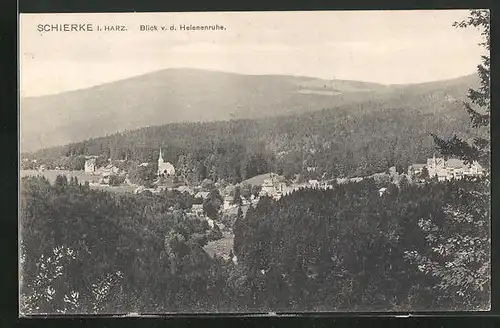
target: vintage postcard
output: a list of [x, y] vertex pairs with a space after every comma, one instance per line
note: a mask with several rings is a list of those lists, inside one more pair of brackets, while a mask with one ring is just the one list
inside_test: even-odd
[[20, 78], [19, 312], [21, 316], [74, 314], [271, 313], [466, 311], [490, 311], [490, 63], [489, 10], [466, 10], [148, 13], [21, 14], [19, 42]]

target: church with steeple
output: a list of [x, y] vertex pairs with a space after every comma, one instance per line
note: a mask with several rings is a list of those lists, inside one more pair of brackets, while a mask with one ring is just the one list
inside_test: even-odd
[[173, 165], [169, 162], [164, 162], [163, 156], [162, 154], [162, 150], [160, 147], [160, 151], [158, 161], [158, 169], [157, 173], [159, 177], [170, 177], [175, 175], [175, 169]]

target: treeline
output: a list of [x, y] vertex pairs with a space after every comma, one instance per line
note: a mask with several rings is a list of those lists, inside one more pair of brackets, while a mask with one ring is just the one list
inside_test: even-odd
[[[435, 146], [429, 134], [436, 132], [445, 136], [464, 131], [461, 135], [469, 136], [474, 135], [467, 126], [468, 119], [462, 110], [441, 110], [434, 113], [403, 109], [386, 109], [379, 104], [365, 103], [299, 115], [259, 120], [238, 120], [204, 123], [186, 123], [149, 127], [84, 141], [56, 148], [45, 149], [30, 155], [42, 161], [84, 155], [99, 155], [113, 159], [127, 159], [142, 162], [156, 162], [161, 147], [166, 161], [173, 163], [181, 176], [190, 181], [199, 182], [208, 177], [215, 181], [222, 179], [235, 183], [253, 176], [273, 170], [288, 177], [298, 174], [307, 175], [309, 179], [323, 176], [328, 178], [364, 175], [385, 171], [388, 167], [395, 166], [404, 171], [410, 163], [423, 163], [433, 155]], [[453, 108], [460, 105], [449, 104]]]
[[[481, 309], [487, 306], [489, 297], [489, 218], [488, 187], [481, 181], [462, 180], [443, 183], [434, 182], [421, 186], [403, 183], [398, 187], [390, 185], [385, 195], [379, 196], [379, 187], [372, 180], [335, 186], [332, 191], [302, 190], [276, 201], [265, 197], [243, 217], [241, 209], [235, 224], [234, 252], [238, 262], [211, 257], [202, 249], [210, 238], [220, 238], [220, 232], [210, 230], [206, 220], [185, 213], [192, 204], [200, 202], [187, 194], [168, 192], [161, 194], [122, 195], [93, 190], [73, 179], [58, 178], [53, 185], [43, 178], [28, 177], [21, 181], [21, 264], [22, 268], [21, 301], [23, 313], [77, 313], [287, 311], [337, 311]], [[215, 219], [221, 196], [214, 194], [203, 205], [205, 212]]]

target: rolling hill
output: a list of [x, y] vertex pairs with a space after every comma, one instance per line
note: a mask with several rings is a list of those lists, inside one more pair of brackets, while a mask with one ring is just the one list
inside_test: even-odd
[[393, 108], [405, 108], [426, 112], [446, 111], [453, 104], [465, 97], [468, 88], [477, 85], [477, 77], [473, 75], [451, 80], [412, 85], [387, 86], [379, 84], [340, 80], [323, 80], [309, 77], [270, 75], [246, 75], [190, 69], [168, 69], [80, 90], [53, 95], [20, 99], [20, 145], [23, 152], [70, 143], [123, 131], [149, 126], [180, 122], [203, 122], [245, 118], [252, 119], [293, 114], [299, 114], [347, 105], [362, 104], [363, 111], [369, 111], [371, 107], [387, 106]]

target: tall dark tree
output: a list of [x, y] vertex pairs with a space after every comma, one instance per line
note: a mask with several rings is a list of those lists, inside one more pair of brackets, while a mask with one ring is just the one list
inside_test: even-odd
[[424, 179], [425, 180], [429, 178], [429, 172], [426, 166], [425, 165], [419, 175], [421, 179]]
[[222, 197], [217, 189], [213, 189], [209, 194], [203, 203], [203, 208], [204, 212], [209, 218], [213, 219], [217, 218], [218, 213], [223, 203], [223, 201]]
[[241, 205], [241, 197], [242, 197], [240, 188], [238, 185], [235, 189], [234, 198], [232, 202], [233, 204], [237, 205]]
[[[485, 130], [489, 129], [490, 123], [490, 40], [490, 14], [489, 10], [471, 10], [470, 15], [467, 19], [453, 23], [455, 27], [465, 28], [470, 27], [474, 27], [480, 30], [484, 40], [479, 44], [484, 47], [487, 52], [487, 54], [481, 56], [481, 62], [477, 67], [480, 83], [479, 89], [469, 89], [468, 100], [464, 102], [465, 109], [471, 118], [472, 127]], [[481, 136], [477, 137], [470, 143], [454, 135], [451, 139], [445, 140], [433, 134], [435, 142], [443, 155], [448, 156], [455, 156], [469, 163], [476, 161], [482, 165], [486, 169], [490, 170], [490, 141], [489, 137]]]
[[[491, 203], [490, 181], [488, 176], [477, 181], [459, 181], [449, 187], [451, 194], [441, 207], [443, 216], [430, 218], [424, 217], [419, 221], [419, 226], [426, 235], [427, 249], [420, 247], [406, 253], [406, 258], [415, 264], [418, 269], [431, 277], [437, 278], [438, 282], [432, 288], [443, 292], [444, 299], [448, 298], [455, 307], [464, 307], [483, 310], [489, 308], [491, 269], [490, 209]], [[484, 55], [478, 67], [480, 82], [480, 89], [469, 89], [468, 100], [464, 104], [474, 128], [487, 134], [490, 123], [490, 62], [489, 55]], [[490, 168], [490, 137], [476, 137], [471, 144], [455, 135], [450, 140], [444, 140], [434, 135], [435, 142], [443, 155], [459, 157], [467, 163], [478, 162], [489, 172]], [[453, 24], [458, 27], [478, 27], [485, 40], [481, 44], [489, 53], [490, 47], [490, 14], [488, 10], [472, 10], [466, 20]]]

